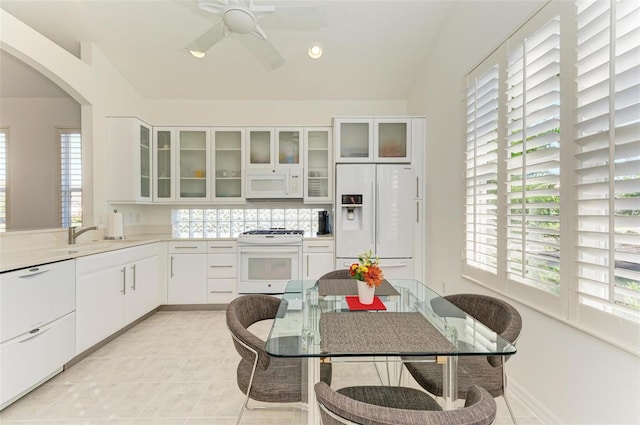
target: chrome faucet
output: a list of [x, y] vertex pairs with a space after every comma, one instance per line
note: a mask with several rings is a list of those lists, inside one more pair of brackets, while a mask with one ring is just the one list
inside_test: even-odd
[[[76, 242], [77, 237], [78, 237], [82, 234], [88, 231], [94, 230], [98, 230], [98, 226], [89, 226], [91, 227], [86, 227], [81, 229], [79, 227], [69, 227], [68, 230], [68, 244], [75, 244]], [[76, 232], [76, 228], [81, 230], [77, 230]]]

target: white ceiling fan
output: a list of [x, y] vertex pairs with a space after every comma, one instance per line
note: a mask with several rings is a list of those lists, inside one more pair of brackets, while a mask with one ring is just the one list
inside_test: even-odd
[[[202, 58], [208, 50], [231, 33], [240, 34], [239, 39], [250, 52], [267, 68], [273, 70], [283, 65], [286, 61], [267, 38], [266, 34], [259, 24], [262, 19], [277, 13], [274, 5], [257, 5], [251, 0], [247, 3], [243, 0], [207, 0], [198, 2], [198, 6], [203, 10], [210, 12], [222, 18], [218, 23], [187, 46], [187, 50], [196, 57]], [[300, 22], [289, 22], [294, 25], [288, 25], [285, 19], [277, 26], [283, 29], [300, 29]], [[315, 26], [319, 27], [322, 23], [314, 25], [307, 20], [306, 24], [312, 26], [304, 29], [311, 29]], [[315, 18], [322, 18], [322, 14], [312, 13]], [[289, 9], [289, 6], [283, 6]]]

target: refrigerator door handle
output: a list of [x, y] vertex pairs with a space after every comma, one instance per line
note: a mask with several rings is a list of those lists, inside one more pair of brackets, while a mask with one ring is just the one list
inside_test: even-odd
[[374, 184], [375, 184], [377, 188], [377, 182], [372, 181], [371, 186], [371, 194], [375, 201], [374, 206], [374, 213], [371, 231], [370, 233], [371, 239], [371, 246], [375, 246], [375, 242], [376, 236], [375, 238], [377, 227], [377, 221], [379, 212], [378, 209], [378, 200], [375, 191]]
[[[380, 215], [379, 204], [379, 199], [380, 195], [379, 190], [379, 185], [376, 178], [375, 185], [375, 191], [376, 189], [375, 198], [375, 215], [374, 219], [375, 225], [375, 234], [378, 241], [380, 240], [379, 229], [379, 224], [380, 220], [379, 219]], [[377, 241], [373, 240], [372, 240], [372, 246]], [[372, 233], [372, 237], [374, 235], [373, 231]], [[377, 252], [377, 247], [376, 250]]]
[[384, 262], [384, 263], [382, 266], [385, 268], [398, 268], [407, 267], [409, 263], [405, 262], [395, 263], [390, 263]]

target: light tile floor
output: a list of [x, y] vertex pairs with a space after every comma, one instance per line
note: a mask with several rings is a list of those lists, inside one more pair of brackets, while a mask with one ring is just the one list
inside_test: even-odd
[[[244, 396], [235, 383], [235, 368], [239, 359], [225, 324], [224, 311], [160, 311], [112, 341], [0, 412], [0, 425], [46, 424], [57, 425], [177, 425], [234, 424]], [[333, 386], [337, 388], [350, 385], [378, 384], [377, 375], [369, 363], [336, 363], [333, 369]], [[244, 412], [242, 425], [306, 425], [306, 411], [274, 411], [257, 410]], [[513, 400], [512, 404], [520, 425], [542, 425], [540, 421], [521, 404]], [[497, 425], [511, 424], [511, 420], [502, 398], [498, 398]], [[265, 337], [270, 325], [267, 321], [256, 326], [255, 331]]]

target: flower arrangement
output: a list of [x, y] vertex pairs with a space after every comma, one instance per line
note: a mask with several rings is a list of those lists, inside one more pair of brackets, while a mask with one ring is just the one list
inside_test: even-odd
[[382, 271], [379, 266], [379, 260], [378, 256], [372, 257], [372, 250], [370, 250], [358, 256], [359, 262], [352, 264], [349, 270], [351, 278], [361, 281], [366, 282], [369, 287], [376, 287], [380, 285], [384, 277]]

